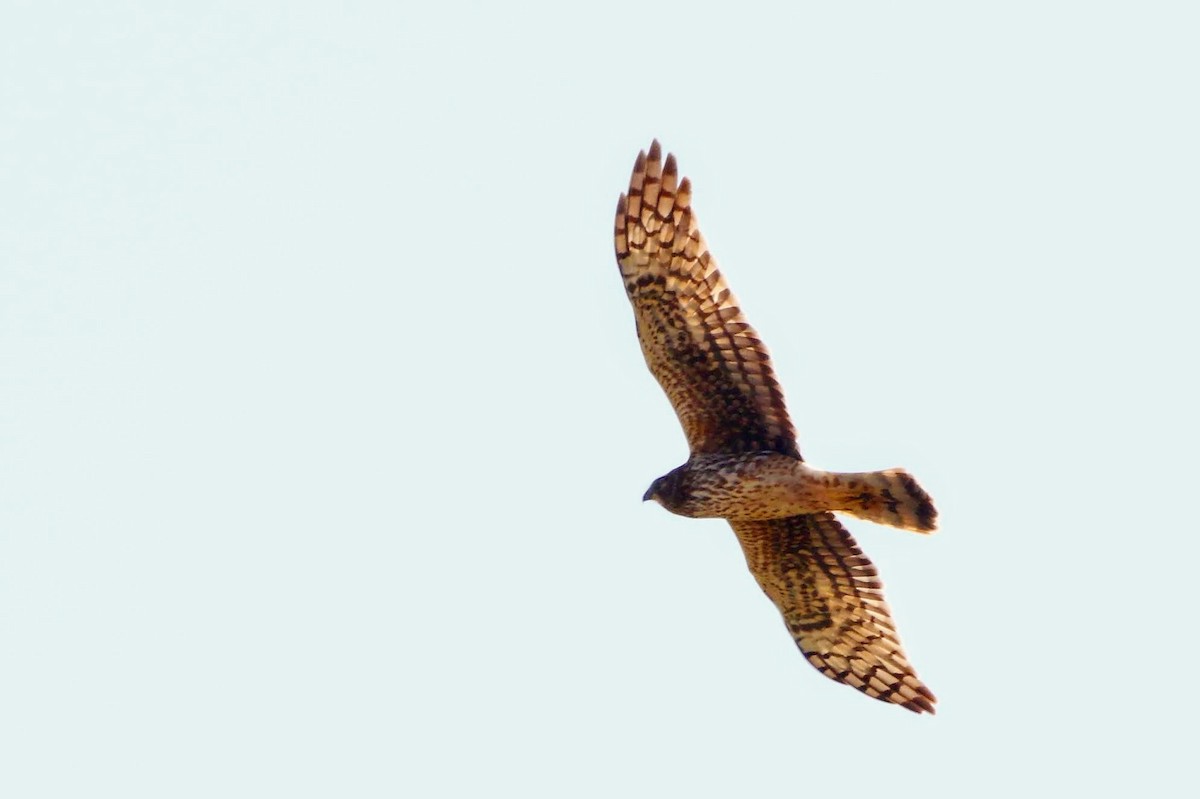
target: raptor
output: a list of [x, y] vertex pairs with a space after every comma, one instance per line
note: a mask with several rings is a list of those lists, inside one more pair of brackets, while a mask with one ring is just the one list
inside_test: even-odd
[[668, 397], [685, 432], [691, 453], [686, 463], [654, 481], [643, 497], [685, 517], [728, 519], [757, 583], [779, 610], [788, 629], [807, 660], [823, 674], [873, 697], [918, 712], [934, 713], [935, 696], [917, 677], [902, 648], [875, 568], [834, 515], [835, 511], [925, 534], [935, 529], [937, 513], [927, 493], [902, 469], [856, 473], [827, 472], [809, 466], [800, 455], [795, 434], [765, 346], [745, 318], [701, 235], [691, 205], [691, 181], [679, 178], [675, 157], [669, 154], [664, 163], [658, 141], [636, 159], [627, 193], [620, 195], [615, 222], [615, 249], [645, 360]]

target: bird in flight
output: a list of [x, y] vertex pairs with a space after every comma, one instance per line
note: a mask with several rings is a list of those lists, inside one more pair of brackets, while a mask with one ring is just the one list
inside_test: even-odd
[[689, 179], [680, 180], [674, 155], [663, 160], [658, 141], [638, 154], [627, 193], [620, 196], [615, 221], [615, 249], [645, 360], [675, 409], [691, 450], [686, 463], [652, 482], [643, 499], [654, 500], [673, 513], [693, 518], [724, 518], [730, 522], [758, 585], [778, 608], [799, 649], [818, 671], [872, 697], [918, 712], [934, 712], [935, 695], [920, 681], [903, 652], [874, 566], [835, 517], [833, 511], [922, 533], [934, 531], [937, 513], [929, 497], [909, 474], [899, 469], [858, 473], [841, 473], [818, 470], [804, 462], [765, 346], [742, 314], [700, 232], [691, 205], [692, 190]]

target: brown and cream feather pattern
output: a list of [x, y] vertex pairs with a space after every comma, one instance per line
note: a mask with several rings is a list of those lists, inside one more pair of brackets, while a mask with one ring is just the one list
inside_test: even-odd
[[692, 453], [775, 451], [799, 457], [793, 429], [765, 347], [740, 310], [700, 232], [690, 206], [691, 184], [686, 178], [679, 182], [675, 158], [669, 155], [664, 166], [657, 140], [647, 153], [639, 153], [627, 193], [621, 195], [616, 216], [615, 242], [618, 263], [635, 313], [638, 334], [647, 363], [668, 396], [680, 420]]
[[767, 521], [731, 521], [755, 580], [780, 611], [789, 632], [810, 663], [828, 677], [850, 685], [872, 697], [902, 705], [915, 712], [934, 712], [935, 695], [917, 678], [902, 649], [875, 568], [846, 529], [828, 512]]
[[[765, 346], [741, 312], [699, 230], [691, 205], [691, 182], [679, 179], [675, 158], [669, 155], [664, 164], [657, 140], [636, 161], [627, 194], [620, 196], [615, 223], [616, 258], [632, 305], [644, 359], [668, 397], [685, 431], [692, 457], [681, 470], [704, 468], [708, 455], [769, 452], [800, 459], [793, 428]], [[730, 521], [754, 578], [779, 610], [792, 637], [809, 662], [826, 676], [854, 687], [868, 695], [919, 712], [934, 712], [935, 696], [918, 679], [903, 651], [874, 566], [831, 512], [817, 512], [778, 518]], [[666, 492], [680, 480], [669, 475], [655, 482]]]

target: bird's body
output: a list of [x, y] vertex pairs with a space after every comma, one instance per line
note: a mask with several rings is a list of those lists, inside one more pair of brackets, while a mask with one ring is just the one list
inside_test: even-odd
[[733, 521], [769, 520], [825, 511], [842, 511], [870, 520], [923, 532], [933, 529], [934, 508], [922, 489], [902, 470], [859, 473], [838, 473], [815, 469], [800, 459], [768, 451], [736, 454], [696, 454], [684, 464], [653, 483], [645, 498], [656, 500], [671, 512], [694, 518], [723, 518]]
[[812, 469], [801, 460], [770, 451], [734, 454], [699, 454], [654, 482], [644, 498], [656, 500], [672, 513], [695, 518], [723, 518], [731, 520], [766, 520], [825, 510], [825, 486], [821, 472]]
[[934, 530], [937, 510], [915, 480], [902, 470], [856, 473], [824, 472], [804, 463], [765, 347], [744, 317], [701, 236], [691, 208], [690, 181], [679, 181], [673, 155], [663, 163], [657, 141], [648, 152], [639, 154], [627, 194], [620, 195], [615, 224], [616, 253], [647, 364], [670, 399], [692, 450], [688, 462], [653, 482], [644, 496], [683, 516], [729, 519], [757, 583], [780, 611], [799, 648], [819, 671], [872, 696], [920, 712], [933, 712], [935, 697], [917, 678], [900, 647], [875, 569], [831, 512], [847, 512], [861, 518], [923, 532]]

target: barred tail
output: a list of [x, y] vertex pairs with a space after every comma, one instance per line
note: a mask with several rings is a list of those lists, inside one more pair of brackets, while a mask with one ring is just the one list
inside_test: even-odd
[[930, 532], [936, 529], [937, 511], [928, 495], [909, 474], [901, 469], [891, 469], [885, 471], [836, 475], [833, 488], [837, 509], [866, 520], [920, 532]]

